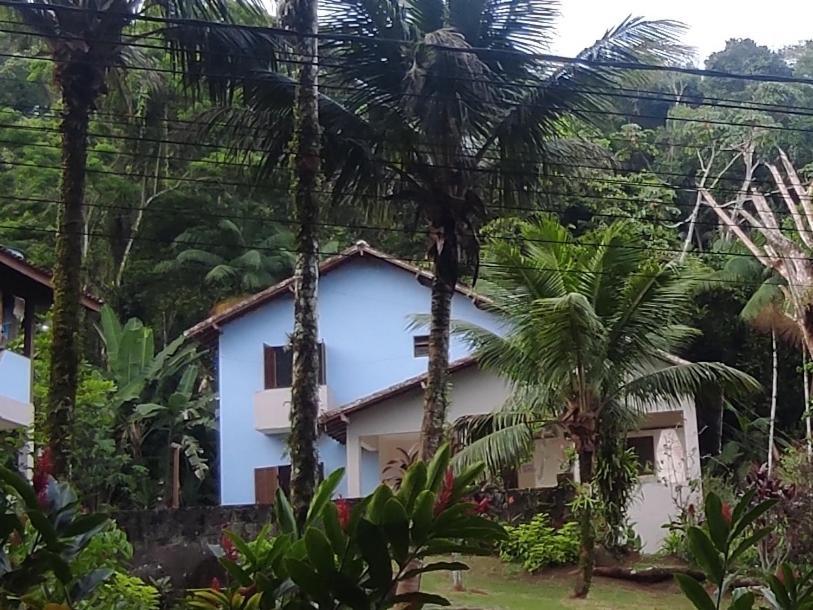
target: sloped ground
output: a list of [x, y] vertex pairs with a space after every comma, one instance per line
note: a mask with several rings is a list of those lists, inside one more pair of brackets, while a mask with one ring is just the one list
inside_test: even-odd
[[653, 610], [689, 610], [693, 608], [673, 583], [654, 585], [634, 585], [611, 579], [596, 578], [590, 596], [587, 600], [577, 600], [570, 597], [573, 578], [573, 569], [552, 570], [536, 575], [528, 575], [518, 566], [504, 564], [498, 558], [484, 557], [470, 557], [463, 560], [472, 568], [464, 575], [465, 592], [458, 593], [451, 590], [451, 580], [448, 574], [428, 574], [421, 589], [431, 592], [439, 593], [449, 598], [454, 608], [470, 610]]

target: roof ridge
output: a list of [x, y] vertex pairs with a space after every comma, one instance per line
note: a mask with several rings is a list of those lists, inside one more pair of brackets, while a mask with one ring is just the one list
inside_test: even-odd
[[[220, 312], [213, 314], [186, 330], [183, 335], [190, 337], [202, 335], [213, 330], [218, 330], [219, 326], [248, 313], [268, 301], [284, 293], [293, 281], [293, 275], [240, 301]], [[367, 254], [398, 268], [429, 280], [435, 278], [432, 273], [411, 263], [390, 255], [369, 245], [365, 240], [358, 240], [353, 244], [319, 263], [319, 274], [323, 275], [356, 256], [363, 256]], [[486, 303], [490, 302], [488, 298], [478, 294], [465, 285], [459, 283], [454, 287], [457, 292], [476, 302]]]

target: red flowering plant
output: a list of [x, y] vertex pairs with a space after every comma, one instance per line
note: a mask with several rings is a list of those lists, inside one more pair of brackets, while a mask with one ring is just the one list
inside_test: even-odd
[[420, 592], [397, 595], [398, 584], [425, 572], [465, 570], [467, 565], [454, 561], [429, 561], [429, 557], [454, 553], [488, 553], [505, 535], [502, 526], [481, 515], [489, 507], [483, 502], [473, 505], [469, 498], [474, 489], [472, 484], [482, 472], [482, 465], [475, 466], [456, 476], [449, 470], [449, 448], [445, 445], [429, 463], [416, 462], [407, 470], [397, 492], [384, 483], [369, 496], [351, 504], [345, 499], [332, 500], [343, 474], [340, 469], [327, 477], [316, 492], [304, 524], [296, 523], [287, 497], [279, 491], [275, 501], [276, 521], [273, 528], [266, 528], [256, 540], [248, 542], [233, 534], [226, 534], [237, 551], [237, 559], [226, 558], [226, 550], [219, 545], [220, 561], [229, 577], [219, 590], [211, 588], [194, 592], [190, 605], [209, 610], [229, 610], [233, 608], [288, 609], [305, 607], [331, 609], [346, 607], [355, 610], [382, 610], [403, 602], [417, 608], [425, 604], [447, 605], [445, 598]]
[[[52, 477], [53, 462], [47, 449], [35, 464], [33, 479], [31, 483], [15, 471], [0, 467], [0, 577], [0, 608], [32, 607], [29, 603], [65, 605], [69, 607], [91, 594], [113, 571], [106, 569], [93, 570], [80, 576], [74, 574], [73, 565], [81, 551], [86, 548], [93, 536], [106, 527], [109, 521], [106, 515], [83, 513], [78, 498], [69, 485], [57, 481]], [[22, 606], [23, 597], [29, 605]]]
[[[705, 573], [707, 581], [716, 587], [712, 594], [691, 575], [675, 575], [676, 580], [686, 596], [698, 610], [721, 610], [724, 606], [731, 610], [752, 610], [757, 598], [752, 590], [731, 589], [740, 571], [740, 559], [770, 533], [770, 527], [760, 527], [760, 521], [776, 503], [775, 498], [755, 502], [756, 490], [752, 489], [739, 499], [735, 506], [723, 501], [714, 493], [709, 493], [705, 499], [705, 523], [703, 527], [691, 526], [686, 531], [691, 554]], [[807, 606], [790, 606], [781, 610], [801, 610]], [[771, 576], [779, 584], [779, 580]]]

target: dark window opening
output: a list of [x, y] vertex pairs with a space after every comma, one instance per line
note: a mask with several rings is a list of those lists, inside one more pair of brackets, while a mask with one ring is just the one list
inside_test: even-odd
[[653, 436], [642, 436], [640, 437], [629, 437], [626, 442], [627, 448], [632, 450], [636, 457], [638, 464], [638, 470], [640, 475], [655, 474], [655, 448]]
[[[266, 346], [264, 348], [264, 389], [270, 389], [291, 387], [293, 364], [292, 359], [293, 353], [289, 346]], [[320, 343], [318, 352], [319, 362], [319, 383], [323, 386], [326, 382], [326, 366], [325, 347], [324, 343]]]
[[[291, 471], [291, 465], [281, 465], [271, 467], [255, 468], [255, 502], [259, 505], [266, 505], [273, 504], [276, 497], [277, 490], [280, 489], [288, 497], [290, 497]], [[320, 462], [318, 466], [318, 475], [319, 483], [324, 479], [324, 464]]]
[[414, 357], [427, 357], [429, 354], [429, 335], [418, 335], [413, 337], [413, 345]]

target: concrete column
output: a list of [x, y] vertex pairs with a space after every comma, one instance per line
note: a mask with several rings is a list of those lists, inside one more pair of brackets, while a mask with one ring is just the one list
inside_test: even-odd
[[346, 440], [346, 469], [348, 497], [353, 498], [361, 497], [361, 455], [362, 450], [360, 440], [357, 435], [353, 435], [349, 429]]
[[701, 466], [698, 431], [695, 405], [693, 399], [683, 399], [682, 404], [684, 437], [686, 445], [685, 449], [686, 469], [686, 473], [688, 480], [701, 480]]

